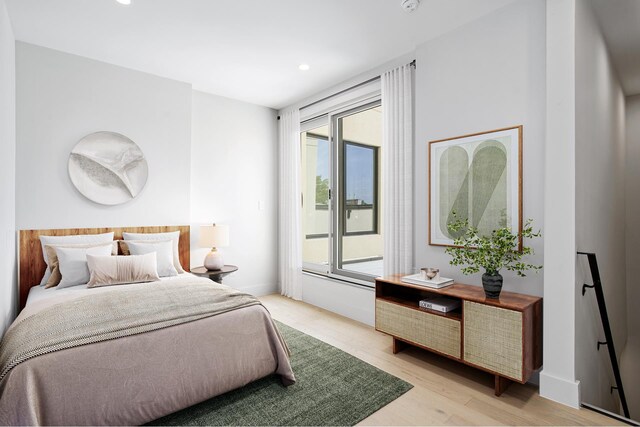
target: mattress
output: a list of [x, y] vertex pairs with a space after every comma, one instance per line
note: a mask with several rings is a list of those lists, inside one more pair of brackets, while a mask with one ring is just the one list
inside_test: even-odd
[[[42, 286], [35, 285], [30, 289], [26, 303], [26, 306], [52, 298], [59, 298], [68, 295], [73, 297], [78, 296], [81, 294], [89, 293], [118, 291], [118, 286], [110, 286], [95, 288], [89, 288], [85, 285], [81, 285], [58, 289], [57, 287], [46, 288]], [[164, 277], [159, 280], [166, 282], [181, 280], [188, 276], [193, 277], [197, 277], [189, 273], [183, 273], [176, 276]], [[145, 284], [151, 286], [154, 282], [150, 282]]]

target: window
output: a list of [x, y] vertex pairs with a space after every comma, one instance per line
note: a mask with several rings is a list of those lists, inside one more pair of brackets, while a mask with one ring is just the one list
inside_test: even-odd
[[370, 283], [376, 277], [382, 275], [382, 256], [383, 248], [381, 194], [382, 120], [380, 102], [376, 101], [329, 114], [301, 124], [302, 186], [302, 229], [304, 269], [330, 276], [340, 276]]
[[301, 133], [301, 149], [302, 161], [301, 165], [302, 187], [302, 213], [301, 217], [303, 238], [303, 259], [306, 263], [315, 265], [315, 269], [324, 270], [329, 264], [329, 244], [328, 240], [330, 227], [330, 177], [331, 173], [330, 154], [330, 145], [328, 135], [328, 125], [322, 125]]
[[378, 171], [378, 147], [344, 141], [344, 183], [342, 207], [344, 235], [378, 234], [378, 223], [377, 219], [378, 213], [377, 195]]

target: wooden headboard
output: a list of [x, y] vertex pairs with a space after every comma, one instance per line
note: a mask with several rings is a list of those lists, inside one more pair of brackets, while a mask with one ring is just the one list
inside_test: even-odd
[[154, 233], [180, 231], [179, 248], [179, 256], [182, 267], [188, 272], [190, 268], [190, 226], [157, 226], [110, 228], [88, 228], [66, 229], [32, 230], [19, 230], [19, 287], [20, 309], [24, 308], [31, 287], [39, 284], [44, 274], [46, 267], [39, 238], [42, 235], [59, 236], [89, 234], [98, 234], [110, 232], [114, 232], [114, 240], [122, 240], [122, 232], [141, 233]]

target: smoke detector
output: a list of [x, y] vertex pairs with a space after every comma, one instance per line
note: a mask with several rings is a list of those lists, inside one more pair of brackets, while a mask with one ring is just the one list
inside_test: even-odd
[[417, 9], [420, 3], [420, 0], [401, 0], [401, 7], [407, 12], [412, 12]]

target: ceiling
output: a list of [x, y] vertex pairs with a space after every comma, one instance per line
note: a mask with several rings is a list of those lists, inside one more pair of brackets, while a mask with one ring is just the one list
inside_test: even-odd
[[[193, 84], [194, 89], [274, 108], [281, 108], [414, 50], [416, 46], [510, 3], [515, 0], [424, 0], [414, 13], [403, 12], [399, 0], [133, 0], [130, 6], [119, 5], [115, 0], [6, 0], [16, 39]], [[302, 63], [310, 64], [310, 70], [302, 72], [297, 68]]]
[[624, 91], [627, 96], [640, 94], [640, 0], [593, 0], [592, 3], [614, 65], [618, 73]]

